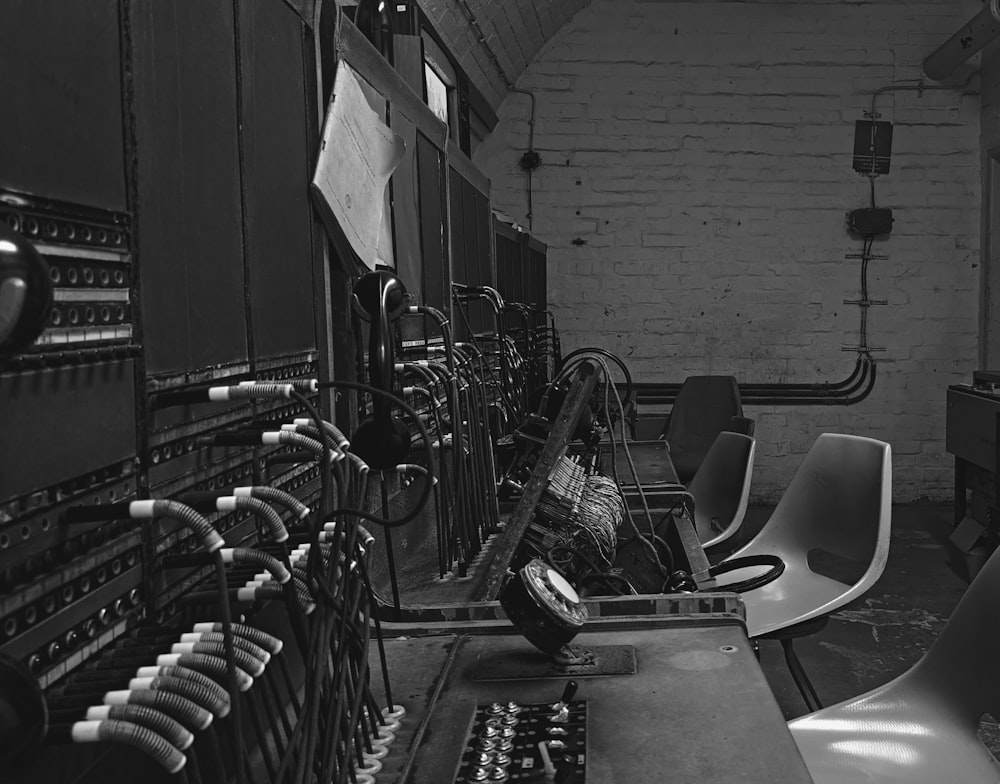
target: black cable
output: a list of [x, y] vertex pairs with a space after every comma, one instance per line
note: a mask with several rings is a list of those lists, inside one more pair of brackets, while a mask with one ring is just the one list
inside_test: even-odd
[[[623, 360], [617, 355], [612, 352], [602, 348], [596, 347], [586, 347], [574, 350], [564, 358], [557, 369], [557, 377], [561, 376], [564, 368], [569, 364], [570, 360], [581, 355], [594, 354], [606, 357], [615, 362], [622, 371], [624, 376], [626, 386], [625, 393], [622, 397], [626, 404], [631, 397], [634, 387], [633, 380], [631, 374]], [[607, 382], [610, 383], [610, 377]]]
[[451, 566], [452, 560], [451, 554], [452, 550], [450, 540], [452, 536], [452, 530], [448, 503], [441, 504], [440, 495], [447, 499], [451, 498], [447, 467], [447, 460], [443, 459], [444, 443], [444, 429], [439, 409], [440, 403], [432, 391], [427, 387], [412, 384], [410, 388], [412, 394], [423, 393], [428, 399], [437, 436], [437, 441], [442, 455], [438, 460], [441, 488], [440, 493], [435, 489], [435, 510], [437, 514], [438, 533], [439, 563], [439, 575], [442, 579]]
[[[424, 447], [427, 467], [433, 467], [433, 453], [429, 436], [425, 426], [416, 411], [397, 395], [370, 385], [345, 381], [319, 382], [319, 389], [350, 389], [384, 396], [400, 407], [403, 411], [415, 424]], [[429, 477], [424, 483], [421, 494], [413, 508], [402, 517], [394, 520], [384, 519], [360, 509], [342, 508], [336, 509], [326, 514], [326, 518], [336, 518], [342, 515], [347, 515], [372, 522], [389, 528], [401, 526], [416, 518], [426, 505], [431, 493], [431, 482]]]
[[[499, 394], [499, 398], [508, 410], [508, 415], [516, 420], [520, 419], [520, 413], [518, 409], [511, 400], [501, 380], [497, 378], [492, 367], [488, 363], [484, 363], [484, 366], [493, 383], [493, 387]], [[469, 333], [470, 339], [470, 343], [476, 347], [480, 354], [485, 355], [485, 353], [479, 344], [480, 340], [473, 330], [467, 315], [463, 308], [457, 308]]]
[[[648, 539], [640, 532], [628, 508], [627, 499], [625, 505], [625, 520], [636, 536], [631, 541], [637, 537], [642, 541], [653, 561], [662, 574], [668, 575], [673, 572], [674, 560], [672, 551], [665, 541], [656, 535], [656, 527], [653, 523], [647, 501], [626, 443], [625, 448], [625, 453], [636, 482], [642, 504], [645, 517], [650, 529]], [[608, 432], [611, 445], [611, 464], [613, 481], [624, 499], [625, 495], [617, 469], [617, 441], [612, 427]], [[610, 395], [611, 383], [606, 364], [602, 360], [598, 360], [606, 378], [605, 391], [605, 397]], [[667, 554], [670, 566], [666, 567], [661, 561], [660, 554], [656, 548], [657, 539], [661, 542]], [[619, 406], [621, 401], [619, 396]]]
[[225, 566], [220, 552], [215, 552], [215, 568], [218, 587], [222, 629], [224, 641], [228, 686], [230, 694], [234, 741], [238, 758], [236, 762], [236, 777], [238, 784], [245, 783], [245, 774], [243, 763], [245, 756], [242, 722], [242, 712], [239, 701], [239, 686], [236, 674], [236, 658], [232, 627], [233, 623], [228, 594]]
[[756, 576], [732, 583], [717, 586], [717, 590], [744, 593], [764, 586], [776, 579], [784, 572], [786, 564], [782, 558], [776, 555], [768, 554], [761, 554], [732, 558], [710, 567], [709, 573], [713, 578], [732, 571], [757, 566], [769, 566], [768, 570]]
[[[576, 575], [564, 571], [571, 562], [573, 557], [577, 557], [581, 560], [595, 572], [604, 571], [592, 559], [567, 544], [556, 544], [549, 548], [544, 554], [545, 559], [551, 566], [570, 579], [574, 578]], [[554, 554], [556, 551], [568, 553], [570, 557], [569, 559], [557, 559]]]
[[624, 584], [624, 590], [618, 590], [613, 593], [617, 595], [637, 595], [638, 593], [636, 589], [624, 575], [608, 572], [599, 572], [582, 575], [579, 579], [580, 584], [577, 589], [581, 596], [585, 598], [591, 596], [599, 595], [590, 587], [594, 582], [599, 585], [603, 583], [606, 588], [611, 589], [611, 583], [618, 582]]
[[[320, 471], [321, 485], [320, 500], [317, 508], [316, 519], [321, 521], [326, 519], [325, 512], [329, 507], [330, 501], [329, 478], [332, 461], [332, 453], [327, 438], [321, 438], [319, 442], [323, 448]], [[324, 432], [324, 421], [315, 407], [302, 393], [293, 387], [291, 396], [304, 407], [319, 432]]]

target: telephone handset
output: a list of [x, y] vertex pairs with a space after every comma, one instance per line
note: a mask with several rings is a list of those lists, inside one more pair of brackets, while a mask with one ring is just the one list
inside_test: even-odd
[[41, 333], [47, 321], [53, 300], [52, 285], [48, 266], [33, 245], [18, 233], [0, 222], [0, 358], [6, 358], [27, 348]]
[[[393, 392], [394, 362], [393, 338], [390, 325], [400, 316], [407, 300], [407, 292], [401, 281], [389, 271], [379, 270], [362, 275], [355, 284], [352, 296], [352, 307], [358, 315], [369, 323], [368, 368], [369, 384], [385, 392]], [[409, 452], [411, 437], [405, 425], [393, 416], [391, 402], [382, 395], [373, 395], [373, 416], [360, 423], [351, 440], [352, 451], [374, 469], [390, 469], [403, 462]]]

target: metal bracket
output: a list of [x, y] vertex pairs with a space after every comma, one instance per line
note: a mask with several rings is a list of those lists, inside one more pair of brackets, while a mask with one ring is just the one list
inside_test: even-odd
[[850, 254], [845, 254], [844, 259], [851, 259], [862, 260], [866, 258], [870, 260], [888, 260], [890, 256], [877, 254], [852, 253]]

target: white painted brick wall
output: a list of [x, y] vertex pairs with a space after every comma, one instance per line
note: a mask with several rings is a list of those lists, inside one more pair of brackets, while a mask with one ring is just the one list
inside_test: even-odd
[[[872, 0], [868, 2], [642, 2], [638, 0], [594, 0], [548, 41], [517, 81], [537, 95], [535, 146], [544, 163], [533, 177], [533, 234], [549, 245], [550, 294], [566, 352], [584, 345], [605, 347], [622, 355], [640, 381], [679, 381], [691, 373], [729, 373], [746, 382], [838, 381], [849, 373], [856, 357], [840, 347], [858, 342], [859, 310], [841, 301], [859, 295], [860, 262], [843, 258], [862, 249], [845, 231], [844, 212], [868, 205], [868, 181], [851, 170], [854, 124], [871, 105], [872, 92], [895, 81], [920, 79], [920, 61], [981, 7], [975, 0]], [[822, 431], [852, 432], [884, 439], [894, 445], [895, 499], [950, 498], [952, 458], [944, 452], [945, 386], [969, 379], [976, 366], [981, 194], [978, 96], [950, 90], [883, 93], [876, 108], [894, 127], [891, 173], [877, 181], [877, 203], [894, 210], [895, 231], [873, 249], [890, 258], [870, 264], [869, 296], [890, 300], [869, 317], [869, 344], [888, 349], [878, 355], [878, 381], [869, 399], [852, 407], [747, 407], [756, 420], [759, 445], [754, 494], [760, 501], [776, 499], [815, 437]], [[499, 126], [473, 157], [492, 179], [495, 206], [526, 223], [526, 178], [516, 165], [528, 139], [528, 100], [515, 93], [502, 102]]]

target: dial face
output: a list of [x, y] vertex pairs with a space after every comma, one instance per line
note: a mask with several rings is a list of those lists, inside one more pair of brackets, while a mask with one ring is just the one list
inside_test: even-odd
[[569, 582], [559, 573], [551, 569], [547, 569], [546, 576], [550, 586], [566, 600], [572, 603], [578, 603], [580, 600], [578, 594]]

